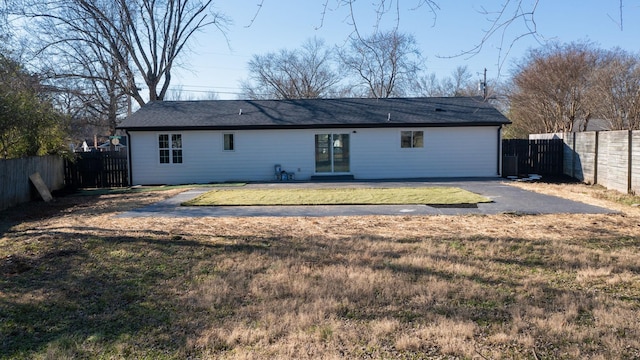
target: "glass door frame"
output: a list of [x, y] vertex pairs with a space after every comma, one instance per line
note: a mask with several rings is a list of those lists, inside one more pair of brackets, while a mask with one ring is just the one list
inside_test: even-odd
[[336, 133], [332, 132], [328, 133], [315, 134], [314, 140], [315, 162], [315, 173], [320, 174], [348, 174], [351, 172], [350, 167], [350, 133]]

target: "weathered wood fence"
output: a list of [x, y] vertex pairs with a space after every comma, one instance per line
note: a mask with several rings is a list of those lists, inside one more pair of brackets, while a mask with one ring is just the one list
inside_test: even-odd
[[553, 137], [561, 139], [564, 145], [564, 162], [563, 173], [589, 184], [598, 184], [610, 189], [614, 189], [626, 193], [640, 193], [640, 131], [621, 130], [623, 131], [595, 131], [571, 133], [549, 134], [541, 134], [531, 135], [531, 138], [548, 138]]
[[[503, 166], [503, 175], [511, 175], [534, 174], [558, 176], [563, 174], [563, 141], [560, 139], [537, 139], [533, 140], [521, 139], [506, 139], [502, 141]], [[511, 165], [509, 169], [505, 167]]]
[[65, 178], [65, 182], [69, 188], [99, 188], [122, 187], [129, 186], [128, 175], [128, 163], [126, 151], [117, 152], [113, 151], [111, 152], [93, 152], [77, 153], [74, 160], [66, 160], [64, 168]]
[[48, 156], [20, 158], [16, 159], [0, 160], [0, 211], [24, 202], [28, 202], [38, 194], [30, 181], [29, 176], [34, 173], [39, 172], [44, 182], [52, 192], [64, 188], [64, 162], [62, 157], [50, 155]]

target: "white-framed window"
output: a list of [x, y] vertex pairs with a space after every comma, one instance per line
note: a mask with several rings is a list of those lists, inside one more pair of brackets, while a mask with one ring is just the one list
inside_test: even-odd
[[401, 148], [424, 148], [424, 135], [423, 131], [401, 131]]
[[224, 134], [223, 135], [223, 150], [226, 151], [235, 151], [234, 134], [232, 133], [226, 133]]
[[159, 160], [161, 164], [177, 164], [183, 162], [182, 139], [182, 134], [159, 134], [158, 138]]

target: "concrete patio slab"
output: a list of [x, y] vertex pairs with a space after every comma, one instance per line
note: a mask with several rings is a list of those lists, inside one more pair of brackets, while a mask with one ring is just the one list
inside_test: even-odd
[[492, 203], [482, 203], [475, 206], [460, 206], [396, 205], [343, 205], [299, 206], [225, 206], [195, 207], [179, 206], [184, 202], [212, 189], [200, 188], [187, 191], [164, 201], [117, 215], [117, 217], [266, 217], [270, 216], [307, 217], [339, 216], [390, 215], [447, 215], [512, 213], [523, 214], [553, 214], [557, 213], [580, 214], [598, 214], [615, 213], [615, 211], [574, 201], [524, 190], [510, 185], [504, 179], [490, 178], [452, 180], [447, 179], [384, 181], [316, 182], [289, 182], [248, 184], [247, 187], [256, 188], [302, 188], [369, 187], [407, 187], [438, 186], [457, 187], [491, 198]]

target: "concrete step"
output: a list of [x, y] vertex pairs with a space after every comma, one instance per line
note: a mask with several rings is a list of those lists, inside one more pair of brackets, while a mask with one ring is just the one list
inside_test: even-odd
[[353, 181], [355, 176], [351, 175], [314, 175], [316, 176], [311, 176], [310, 180], [313, 181], [319, 181], [317, 182], [326, 181]]

